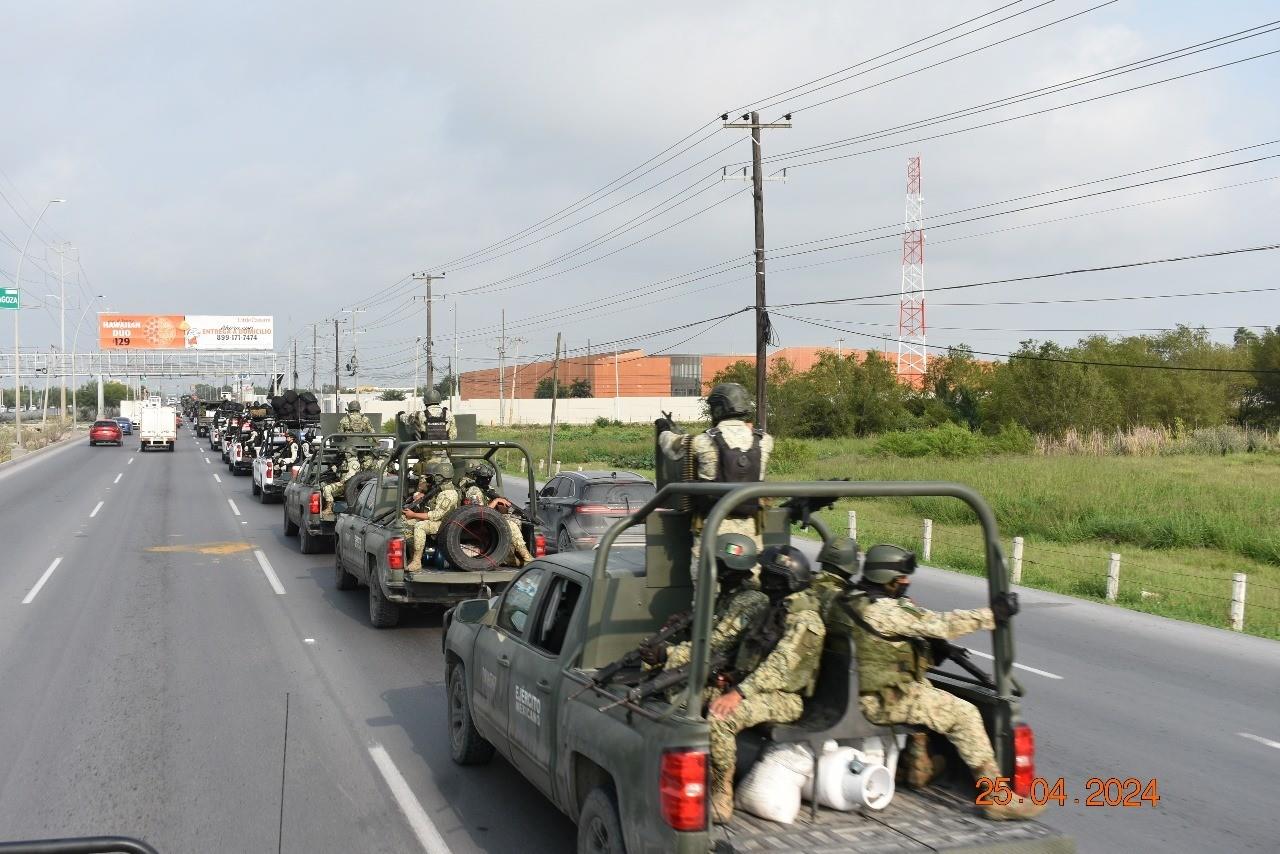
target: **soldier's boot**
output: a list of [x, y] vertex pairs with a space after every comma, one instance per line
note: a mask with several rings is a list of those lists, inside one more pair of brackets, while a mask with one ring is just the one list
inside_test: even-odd
[[418, 552], [410, 562], [404, 566], [404, 571], [407, 573], [414, 573], [423, 571], [421, 552]]
[[713, 822], [717, 824], [727, 824], [732, 820], [734, 809], [734, 794], [732, 782], [726, 781], [718, 784], [714, 783], [711, 794], [711, 809]]
[[319, 517], [321, 521], [335, 521], [336, 517], [333, 510], [333, 505], [330, 504], [323, 507]]
[[[1011, 794], [1010, 801], [1006, 804], [994, 803], [983, 808], [984, 815], [989, 819], [999, 821], [1032, 820], [1045, 810], [1047, 804], [1036, 804], [1030, 799]], [[998, 767], [993, 763], [989, 763], [977, 771], [977, 777], [992, 780], [1002, 775]]]
[[940, 776], [945, 768], [945, 757], [941, 755], [930, 756], [928, 752], [928, 735], [924, 733], [912, 733], [907, 772], [907, 784], [913, 788], [918, 789], [924, 789]]

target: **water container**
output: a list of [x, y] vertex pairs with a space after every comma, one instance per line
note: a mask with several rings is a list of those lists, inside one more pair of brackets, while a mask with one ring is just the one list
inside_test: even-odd
[[737, 806], [761, 818], [785, 824], [793, 824], [801, 809], [801, 787], [807, 784], [812, 767], [812, 760], [808, 750], [800, 745], [774, 746], [758, 760], [736, 790]]
[[[882, 762], [872, 762], [867, 754], [853, 747], [840, 747], [833, 741], [827, 743], [819, 760], [816, 789], [820, 804], [837, 810], [846, 811], [862, 808], [881, 811], [891, 802], [894, 794], [894, 777]], [[812, 801], [814, 786], [806, 779], [802, 797]]]

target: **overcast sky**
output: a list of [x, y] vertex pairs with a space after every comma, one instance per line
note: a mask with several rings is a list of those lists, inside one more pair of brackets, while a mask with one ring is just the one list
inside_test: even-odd
[[[674, 277], [751, 253], [751, 194], [718, 173], [751, 157], [745, 131], [718, 129], [718, 115], [874, 57], [1001, 6], [1002, 2], [851, 3], [276, 2], [11, 2], [1, 32], [5, 129], [0, 139], [0, 279], [9, 286], [34, 211], [52, 196], [68, 199], [48, 212], [24, 270], [23, 344], [46, 347], [57, 338], [56, 261], [47, 246], [69, 240], [79, 251], [67, 302], [77, 317], [86, 294], [103, 293], [112, 310], [149, 313], [273, 314], [281, 351], [296, 334], [308, 374], [312, 323], [360, 306], [362, 380], [403, 381], [413, 376], [413, 339], [425, 330], [422, 286], [404, 278], [413, 271], [447, 272], [436, 312], [437, 365], [452, 353], [455, 310], [463, 370], [491, 365], [501, 309], [522, 354], [550, 352], [558, 330], [572, 349], [655, 333], [635, 346], [675, 352], [748, 352], [754, 348], [751, 316], [669, 331], [752, 303], [749, 267], [689, 282]], [[886, 137], [878, 132], [1081, 77], [1280, 19], [1280, 3], [1028, 0], [825, 81], [835, 85], [768, 107], [765, 120], [794, 109], [793, 129], [764, 131], [765, 157], [871, 133], [876, 140], [775, 163], [769, 170], [835, 155], [856, 155], [788, 170], [787, 181], [766, 184], [770, 303], [897, 292], [907, 157], [921, 155], [927, 220], [926, 285], [935, 287], [1271, 243], [1280, 237], [1280, 143], [972, 212], [975, 216], [1262, 157], [1274, 159], [948, 227], [948, 212], [1280, 139], [1280, 54], [982, 129], [932, 136], [1124, 89], [1280, 49], [1279, 31], [1044, 97]], [[947, 303], [1106, 297], [1276, 286], [1277, 253], [1265, 253], [980, 288], [929, 297], [930, 342], [1004, 353], [1028, 336], [1072, 341], [1084, 333], [1029, 331], [1280, 323], [1277, 293], [1160, 300], [974, 307]], [[890, 346], [859, 334], [894, 335], [896, 300], [775, 311], [779, 345], [835, 345], [840, 333], [779, 317], [783, 312], [849, 327], [843, 346]], [[665, 165], [472, 263], [460, 259], [523, 231], [612, 181], [701, 127]], [[878, 239], [785, 259], [786, 245], [872, 229], [843, 241]], [[897, 80], [889, 79], [1009, 37], [1010, 41]], [[79, 340], [90, 347], [92, 314]]]

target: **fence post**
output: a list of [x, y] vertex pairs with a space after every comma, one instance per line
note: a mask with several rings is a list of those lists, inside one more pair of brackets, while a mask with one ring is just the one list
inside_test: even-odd
[[561, 461], [557, 460], [555, 463], [555, 474], [558, 475], [561, 473]]
[[580, 463], [577, 468], [577, 469], [579, 472], [583, 471], [583, 467]]
[[1231, 623], [1231, 628], [1236, 631], [1243, 631], [1245, 610], [1247, 575], [1243, 573], [1233, 573], [1233, 589], [1230, 613]]
[[1111, 553], [1108, 571], [1106, 589], [1106, 600], [1113, 602], [1116, 600], [1118, 593], [1121, 555], [1118, 553]]
[[538, 470], [539, 476], [545, 472], [545, 460], [539, 457], [538, 464]]
[[524, 474], [526, 470], [526, 460], [524, 456], [520, 456], [519, 461], [520, 459], [520, 473]]
[[923, 519], [922, 549], [922, 559], [926, 561], [931, 558], [932, 532], [932, 519]]
[[856, 541], [857, 537], [857, 519], [856, 510], [848, 510], [848, 537]]
[[1021, 536], [1013, 537], [1012, 547], [1011, 582], [1014, 584], [1021, 584], [1023, 556], [1024, 541]]

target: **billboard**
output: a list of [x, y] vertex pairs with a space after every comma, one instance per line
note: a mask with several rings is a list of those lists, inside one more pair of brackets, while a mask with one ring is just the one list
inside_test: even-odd
[[104, 350], [273, 350], [273, 316], [167, 315], [143, 315], [100, 313], [99, 318], [99, 349]]

